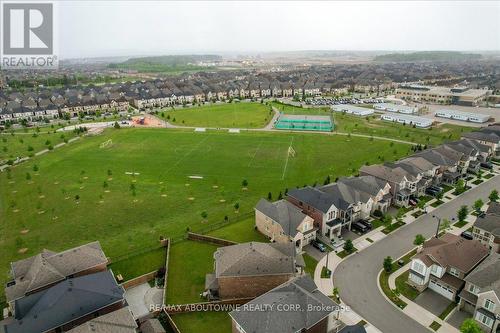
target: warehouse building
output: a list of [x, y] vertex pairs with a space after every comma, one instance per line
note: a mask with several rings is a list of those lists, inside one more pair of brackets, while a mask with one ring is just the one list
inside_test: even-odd
[[490, 119], [490, 115], [476, 113], [457, 111], [455, 110], [445, 109], [435, 111], [435, 116], [438, 117], [457, 120], [478, 123], [485, 123]]
[[333, 105], [331, 108], [332, 111], [345, 113], [360, 116], [367, 116], [373, 114], [374, 112], [372, 109], [361, 107], [356, 106], [348, 104], [342, 105]]
[[431, 126], [433, 122], [432, 119], [430, 119], [422, 117], [399, 114], [395, 113], [397, 114], [385, 114], [381, 116], [381, 119], [386, 121], [397, 122], [402, 124], [411, 125], [415, 125], [416, 127], [423, 128], [427, 128]]
[[418, 108], [404, 105], [399, 105], [391, 103], [377, 103], [373, 105], [373, 109], [383, 111], [400, 113], [407, 114], [415, 114], [418, 112]]
[[396, 90], [396, 97], [404, 100], [422, 103], [439, 104], [452, 104], [468, 106], [475, 106], [486, 99], [489, 95], [490, 91], [486, 89], [470, 89], [466, 87], [454, 87], [454, 88], [434, 86], [412, 85], [403, 85]]

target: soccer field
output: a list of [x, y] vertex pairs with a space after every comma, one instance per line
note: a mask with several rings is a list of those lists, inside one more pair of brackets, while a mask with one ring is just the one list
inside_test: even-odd
[[[0, 251], [1, 283], [6, 280], [10, 262], [37, 253], [45, 247], [56, 251], [99, 239], [108, 257], [115, 257], [157, 244], [159, 236], [178, 237], [189, 228], [196, 231], [223, 220], [226, 215], [231, 219], [251, 211], [260, 197], [266, 197], [271, 191], [274, 199], [287, 188], [323, 182], [326, 176], [336, 177], [356, 173], [362, 164], [393, 160], [409, 153], [410, 146], [391, 142], [339, 136], [305, 134], [244, 132], [237, 134], [217, 132], [195, 133], [191, 131], [156, 129], [109, 129], [102, 135], [85, 138], [79, 142], [38, 157], [0, 174]], [[240, 203], [239, 212], [235, 212], [234, 203]], [[292, 145], [295, 157], [288, 153]], [[201, 217], [202, 212], [209, 214], [206, 219]], [[111, 144], [100, 147], [111, 138]], [[245, 189], [242, 183], [245, 178], [248, 183]]]

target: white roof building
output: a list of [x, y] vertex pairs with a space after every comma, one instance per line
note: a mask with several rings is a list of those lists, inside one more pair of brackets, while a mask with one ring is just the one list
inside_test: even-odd
[[341, 112], [349, 114], [351, 114], [359, 116], [367, 116], [373, 114], [374, 112], [372, 109], [361, 107], [356, 106], [348, 104], [341, 104], [337, 105], [333, 105], [331, 108], [332, 111], [337, 112]]
[[485, 123], [490, 119], [490, 115], [476, 113], [459, 111], [448, 109], [440, 109], [435, 112], [435, 116], [445, 118], [457, 120], [473, 122], [478, 123]]
[[381, 116], [381, 119], [387, 121], [397, 122], [402, 124], [415, 125], [416, 127], [423, 128], [427, 128], [431, 126], [433, 122], [433, 120], [427, 118], [407, 115], [395, 113], [396, 114], [385, 114]]
[[418, 109], [417, 107], [413, 107], [404, 105], [400, 105], [391, 103], [377, 103], [373, 105], [373, 109], [377, 110], [407, 114], [413, 114], [417, 113]]

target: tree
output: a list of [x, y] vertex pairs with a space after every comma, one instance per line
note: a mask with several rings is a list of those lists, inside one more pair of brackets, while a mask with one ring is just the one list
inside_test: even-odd
[[442, 192], [438, 192], [435, 197], [437, 197], [435, 198], [439, 201], [441, 201], [443, 197], [443, 192], [441, 191]]
[[442, 219], [439, 227], [439, 231], [446, 231], [450, 229], [451, 229], [451, 222], [447, 219]]
[[497, 190], [493, 190], [488, 197], [491, 202], [497, 202], [499, 199], [499, 194]]
[[38, 165], [35, 164], [33, 167], [33, 171], [37, 172], [39, 169]]
[[207, 219], [208, 215], [209, 214], [205, 211], [204, 210], [201, 214], [201, 216], [205, 221]]
[[476, 212], [480, 212], [482, 207], [484, 204], [482, 200], [480, 199], [479, 199], [474, 202], [473, 207]]
[[268, 192], [268, 197], [267, 197], [270, 202], [272, 199], [272, 193], [270, 192]]
[[464, 205], [462, 206], [461, 206], [457, 213], [457, 215], [458, 221], [462, 222], [466, 219], [469, 212], [468, 207]]
[[344, 251], [346, 251], [348, 253], [352, 253], [354, 250], [354, 246], [352, 240], [348, 239], [345, 243], [343, 247]]
[[282, 192], [280, 191], [278, 196], [278, 200], [282, 200], [283, 198]]
[[470, 318], [465, 320], [464, 321], [460, 327], [460, 332], [463, 333], [481, 333], [483, 332], [481, 328], [477, 322], [474, 319]]
[[120, 129], [120, 126], [117, 121], [116, 123], [115, 121], [114, 126], [115, 129]]
[[459, 179], [461, 180], [458, 180], [455, 186], [456, 193], [459, 194], [463, 193], [465, 190], [465, 184], [463, 180], [464, 179]]
[[417, 234], [415, 237], [413, 244], [418, 246], [423, 244], [425, 241], [425, 237], [421, 234]]
[[112, 172], [109, 168], [107, 171], [108, 176], [111, 176], [112, 174]]
[[242, 186], [245, 187], [249, 186], [248, 185], [248, 182], [245, 178], [242, 182]]
[[77, 202], [80, 198], [81, 197], [77, 194], [78, 195], [74, 195], [76, 196], [74, 197]]
[[31, 176], [30, 173], [26, 173], [26, 180], [31, 180]]
[[234, 205], [234, 208], [237, 212], [239, 210], [240, 206], [238, 202], [237, 201]]
[[385, 272], [390, 273], [392, 270], [392, 266], [393, 262], [392, 257], [388, 256], [383, 260], [383, 267], [385, 271]]
[[385, 214], [382, 218], [382, 222], [386, 225], [390, 225], [392, 223], [393, 217], [389, 214]]

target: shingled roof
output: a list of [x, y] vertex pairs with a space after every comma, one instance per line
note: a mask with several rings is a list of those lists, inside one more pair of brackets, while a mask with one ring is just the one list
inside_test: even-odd
[[4, 333], [36, 333], [50, 331], [84, 316], [93, 313], [98, 310], [123, 301], [124, 289], [118, 285], [110, 271], [105, 271], [97, 273], [65, 280], [49, 288], [27, 296], [15, 301], [15, 320], [4, 326]]
[[[319, 291], [311, 278], [307, 275], [302, 275], [287, 282], [258, 297], [234, 311], [230, 312], [230, 316], [248, 333], [285, 333], [300, 332], [305, 329], [309, 329], [332, 313], [338, 309], [338, 305]], [[254, 310], [252, 309], [264, 309], [265, 311]], [[290, 311], [288, 306], [293, 306]]]
[[270, 243], [251, 242], [218, 248], [214, 254], [214, 258], [216, 262], [216, 268], [215, 273], [217, 278], [221, 277], [236, 276], [249, 276], [273, 274], [294, 274], [296, 271], [296, 253], [294, 243]]
[[476, 267], [465, 279], [465, 281], [472, 283], [480, 288], [480, 292], [486, 292], [492, 290], [500, 297], [500, 253], [493, 253]]
[[285, 234], [292, 237], [295, 237], [298, 231], [297, 229], [302, 222], [307, 216], [301, 210], [291, 203], [285, 200], [280, 200], [272, 203], [264, 199], [261, 199], [256, 206], [256, 210], [261, 212], [270, 218], [277, 223], [280, 224]]
[[125, 307], [120, 309], [98, 317], [82, 324], [66, 332], [67, 333], [136, 333], [137, 324], [134, 319], [128, 307]]
[[444, 268], [453, 267], [467, 274], [471, 270], [488, 255], [488, 249], [486, 246], [475, 240], [468, 240], [456, 235], [446, 233], [440, 238], [433, 238], [424, 243], [422, 251], [415, 257], [422, 260], [428, 266], [433, 263], [436, 263]]
[[12, 301], [24, 296], [25, 294], [59, 281], [63, 280], [67, 277], [99, 265], [107, 263], [107, 259], [102, 250], [99, 242], [94, 242], [58, 253], [48, 250], [44, 250], [40, 253], [32, 257], [11, 263], [11, 270], [15, 284], [9, 286], [5, 288], [5, 293], [8, 301]]

